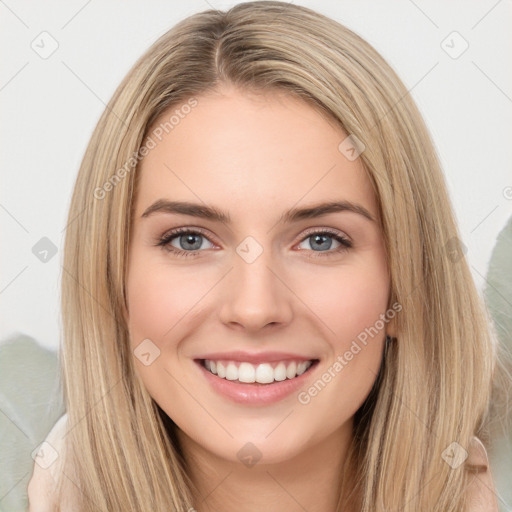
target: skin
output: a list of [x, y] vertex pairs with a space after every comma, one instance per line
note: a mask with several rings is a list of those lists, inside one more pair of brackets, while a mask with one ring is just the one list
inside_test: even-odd
[[[271, 350], [292, 352], [321, 360], [302, 390], [306, 390], [349, 349], [353, 340], [387, 311], [390, 284], [376, 199], [360, 159], [349, 161], [337, 148], [347, 134], [309, 105], [293, 97], [275, 92], [257, 95], [225, 85], [215, 93], [197, 97], [198, 105], [143, 158], [136, 197], [127, 275], [128, 319], [132, 349], [148, 338], [161, 352], [148, 367], [135, 358], [136, 370], [154, 400], [178, 426], [177, 435], [201, 496], [194, 505], [197, 512], [247, 510], [323, 512], [336, 509], [338, 483], [352, 435], [353, 416], [372, 388], [381, 360], [385, 334], [395, 335], [390, 322], [306, 405], [300, 403], [296, 392], [275, 404], [260, 406], [237, 404], [214, 392], [193, 359], [202, 353], [243, 349], [250, 352]], [[230, 214], [231, 224], [184, 215], [159, 212], [141, 218], [144, 211], [158, 199], [207, 203]], [[290, 208], [343, 199], [365, 207], [375, 221], [348, 210], [285, 224], [278, 220]], [[186, 257], [176, 255], [157, 244], [161, 236], [178, 227], [202, 228], [206, 234], [191, 241], [203, 241], [197, 255]], [[340, 243], [329, 234], [323, 252], [307, 229], [331, 229], [351, 240], [352, 247], [337, 253]], [[249, 265], [235, 250], [250, 235], [262, 246], [263, 253]], [[261, 451], [261, 459], [252, 467], [245, 466], [236, 454], [249, 441]], [[193, 252], [179, 234], [169, 244], [179, 250]]]

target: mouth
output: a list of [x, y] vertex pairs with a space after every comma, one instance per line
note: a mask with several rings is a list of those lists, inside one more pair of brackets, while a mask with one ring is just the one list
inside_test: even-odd
[[[244, 362], [200, 359], [196, 359], [197, 366], [212, 391], [224, 399], [229, 400], [240, 406], [263, 407], [278, 403], [297, 394], [302, 387], [307, 386], [309, 381], [313, 378], [314, 370], [319, 364], [319, 359], [295, 361], [290, 360], [270, 363], [253, 364]], [[248, 379], [253, 382], [243, 382]]]
[[278, 361], [256, 364], [248, 362], [228, 360], [220, 360], [198, 359], [196, 362], [212, 375], [220, 379], [226, 380], [238, 384], [244, 384], [250, 386], [270, 386], [283, 381], [296, 380], [306, 373], [310, 372], [318, 363], [320, 359], [302, 360], [292, 360]]

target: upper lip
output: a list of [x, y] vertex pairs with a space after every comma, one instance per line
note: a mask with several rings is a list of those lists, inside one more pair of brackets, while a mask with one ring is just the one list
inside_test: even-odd
[[274, 351], [257, 353], [252, 353], [241, 351], [233, 351], [229, 352], [219, 352], [197, 356], [195, 359], [206, 359], [215, 361], [222, 360], [228, 360], [242, 362], [247, 362], [255, 364], [290, 360], [305, 361], [315, 360], [316, 358], [298, 355], [293, 353], [279, 352]]

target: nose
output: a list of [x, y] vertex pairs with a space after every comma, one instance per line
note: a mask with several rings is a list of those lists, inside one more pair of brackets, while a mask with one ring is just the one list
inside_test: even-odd
[[286, 277], [280, 272], [270, 256], [270, 251], [265, 251], [253, 262], [249, 263], [237, 255], [234, 256], [234, 267], [223, 281], [220, 300], [220, 320], [226, 325], [232, 328], [243, 329], [248, 332], [256, 332], [267, 326], [280, 327], [288, 324], [293, 316], [292, 304], [293, 292], [287, 286]]

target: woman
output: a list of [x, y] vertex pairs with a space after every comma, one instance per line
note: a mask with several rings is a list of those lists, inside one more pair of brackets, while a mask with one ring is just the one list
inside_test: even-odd
[[408, 511], [455, 511], [498, 510], [483, 441], [489, 443], [489, 406], [498, 353], [458, 241], [458, 234], [442, 174], [426, 128], [408, 92], [381, 55], [353, 32], [308, 8], [280, 2], [253, 2], [235, 6], [227, 12], [207, 11], [187, 18], [159, 39], [128, 73], [102, 116], [87, 149], [74, 190], [66, 239], [63, 279], [64, 346], [61, 355], [67, 413], [47, 441], [60, 456], [52, 471], [62, 486], [38, 506], [37, 494], [50, 474], [36, 464], [29, 490], [32, 511], [52, 510], [51, 500], [75, 511], [110, 510], [209, 510]]

